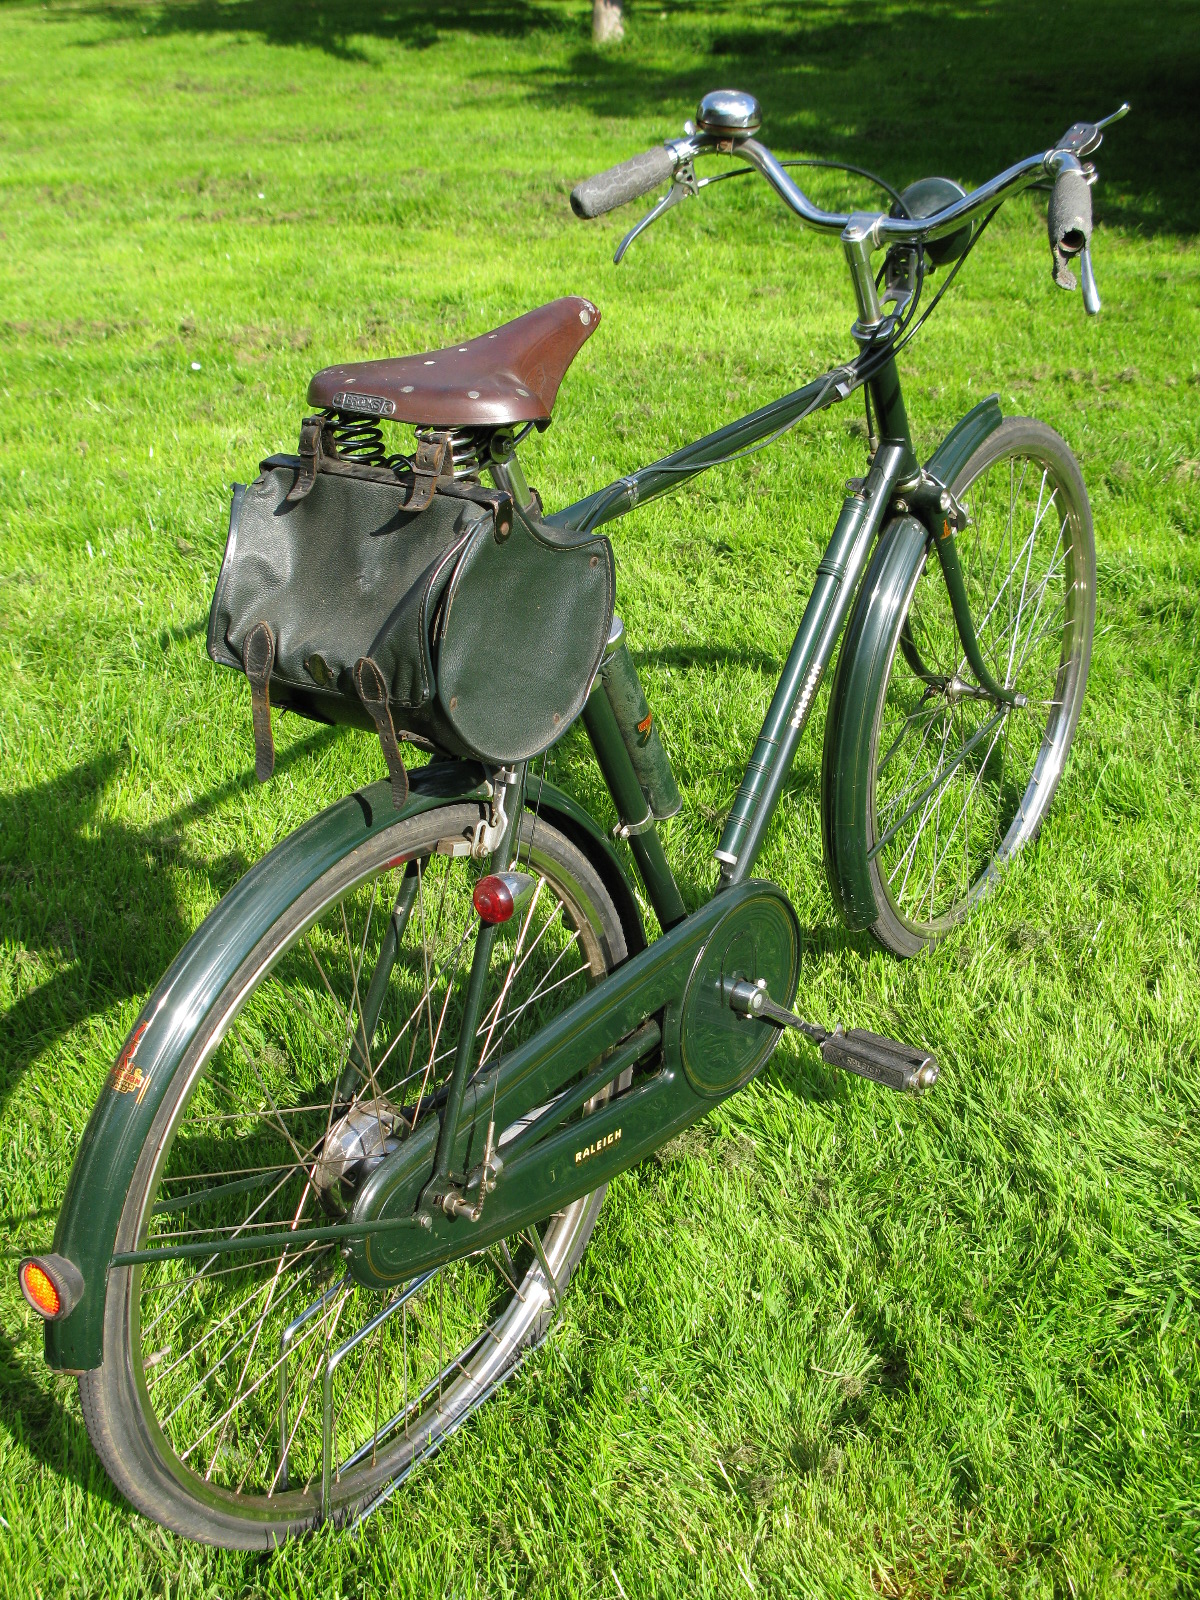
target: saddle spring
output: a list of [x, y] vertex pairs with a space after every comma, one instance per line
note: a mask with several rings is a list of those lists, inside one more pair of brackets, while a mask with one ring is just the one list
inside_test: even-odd
[[419, 426], [416, 430], [418, 442], [427, 442], [436, 437], [448, 437], [450, 445], [450, 455], [453, 465], [453, 475], [456, 480], [478, 481], [480, 472], [480, 455], [485, 449], [490, 437], [491, 430], [478, 430], [461, 427], [445, 429], [436, 429]]
[[374, 418], [326, 408], [320, 415], [330, 424], [329, 430], [338, 455], [345, 459], [372, 466], [395, 467], [405, 462], [406, 458], [400, 455], [388, 456], [380, 422]]
[[[401, 471], [412, 463], [404, 453], [388, 454], [381, 424], [378, 419], [326, 408], [321, 414], [330, 425], [332, 440], [340, 457], [364, 465], [386, 467]], [[485, 454], [491, 431], [460, 427], [445, 429], [418, 426], [415, 433], [419, 444], [436, 437], [449, 437], [453, 477], [461, 481], [479, 481], [480, 457]]]

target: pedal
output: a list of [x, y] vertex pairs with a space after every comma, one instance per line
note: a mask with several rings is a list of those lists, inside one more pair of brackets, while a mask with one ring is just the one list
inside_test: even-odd
[[828, 1064], [848, 1070], [895, 1090], [920, 1094], [931, 1088], [936, 1081], [939, 1069], [936, 1059], [931, 1053], [865, 1030], [855, 1029], [846, 1032], [837, 1026], [819, 1045], [822, 1057]]
[[936, 1059], [930, 1052], [861, 1029], [843, 1030], [839, 1024], [828, 1030], [802, 1019], [769, 999], [763, 979], [757, 983], [742, 980], [725, 986], [731, 1008], [741, 1015], [799, 1031], [816, 1043], [827, 1064], [855, 1073], [894, 1090], [918, 1094], [925, 1092], [936, 1082], [939, 1068]]

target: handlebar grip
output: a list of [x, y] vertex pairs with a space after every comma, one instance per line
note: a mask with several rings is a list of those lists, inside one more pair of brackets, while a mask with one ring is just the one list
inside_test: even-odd
[[582, 218], [594, 218], [650, 192], [672, 177], [676, 165], [675, 158], [665, 145], [659, 145], [579, 183], [571, 192], [570, 203], [575, 214]]
[[1064, 170], [1055, 180], [1048, 208], [1048, 233], [1052, 256], [1052, 274], [1055, 282], [1061, 287], [1072, 290], [1076, 287], [1076, 279], [1069, 262], [1088, 248], [1092, 232], [1092, 195], [1086, 176], [1078, 170]]

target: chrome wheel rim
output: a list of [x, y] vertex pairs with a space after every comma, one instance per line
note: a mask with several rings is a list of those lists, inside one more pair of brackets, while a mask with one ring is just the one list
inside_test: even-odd
[[1013, 707], [984, 696], [964, 656], [936, 558], [929, 557], [914, 577], [904, 626], [894, 642], [878, 713], [873, 762], [870, 859], [890, 911], [905, 927], [925, 938], [950, 928], [990, 886], [999, 867], [1036, 832], [1062, 773], [1074, 729], [1086, 657], [1089, 575], [1082, 551], [1079, 511], [1052, 462], [1020, 449], [985, 466], [958, 493], [970, 521], [957, 540], [964, 580], [984, 660], [998, 684], [1023, 696], [1024, 704]]
[[[514, 1366], [548, 1323], [551, 1304], [595, 1218], [593, 1197], [584, 1197], [537, 1228], [390, 1291], [368, 1291], [348, 1280], [333, 1246], [317, 1243], [247, 1258], [213, 1256], [124, 1269], [129, 1364], [142, 1422], [165, 1469], [199, 1503], [248, 1523], [302, 1523], [363, 1508], [445, 1438]], [[420, 1125], [453, 1058], [455, 1011], [473, 946], [469, 887], [480, 870], [466, 859], [440, 854], [431, 838], [390, 856], [385, 843], [274, 949], [266, 951], [211, 1025], [166, 1127], [142, 1201], [139, 1247], [251, 1230], [328, 1223], [327, 1197], [313, 1179], [327, 1134], [345, 1112], [334, 1088], [360, 1030], [366, 976], [381, 945], [380, 904], [386, 919], [406, 875], [419, 877], [409, 929], [352, 1104], [399, 1110], [395, 1136]], [[535, 840], [520, 859], [538, 882], [531, 902], [498, 939], [478, 1042], [483, 1061], [513, 1046], [602, 974], [607, 964], [594, 910], [562, 864]]]

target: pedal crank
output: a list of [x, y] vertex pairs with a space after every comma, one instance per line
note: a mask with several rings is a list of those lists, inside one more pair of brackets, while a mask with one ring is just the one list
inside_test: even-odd
[[725, 986], [730, 1008], [740, 1015], [799, 1031], [816, 1044], [827, 1064], [846, 1070], [898, 1091], [920, 1094], [932, 1087], [938, 1076], [938, 1062], [930, 1052], [860, 1029], [844, 1030], [836, 1023], [831, 1031], [804, 1020], [770, 1000], [765, 981], [740, 980]]

